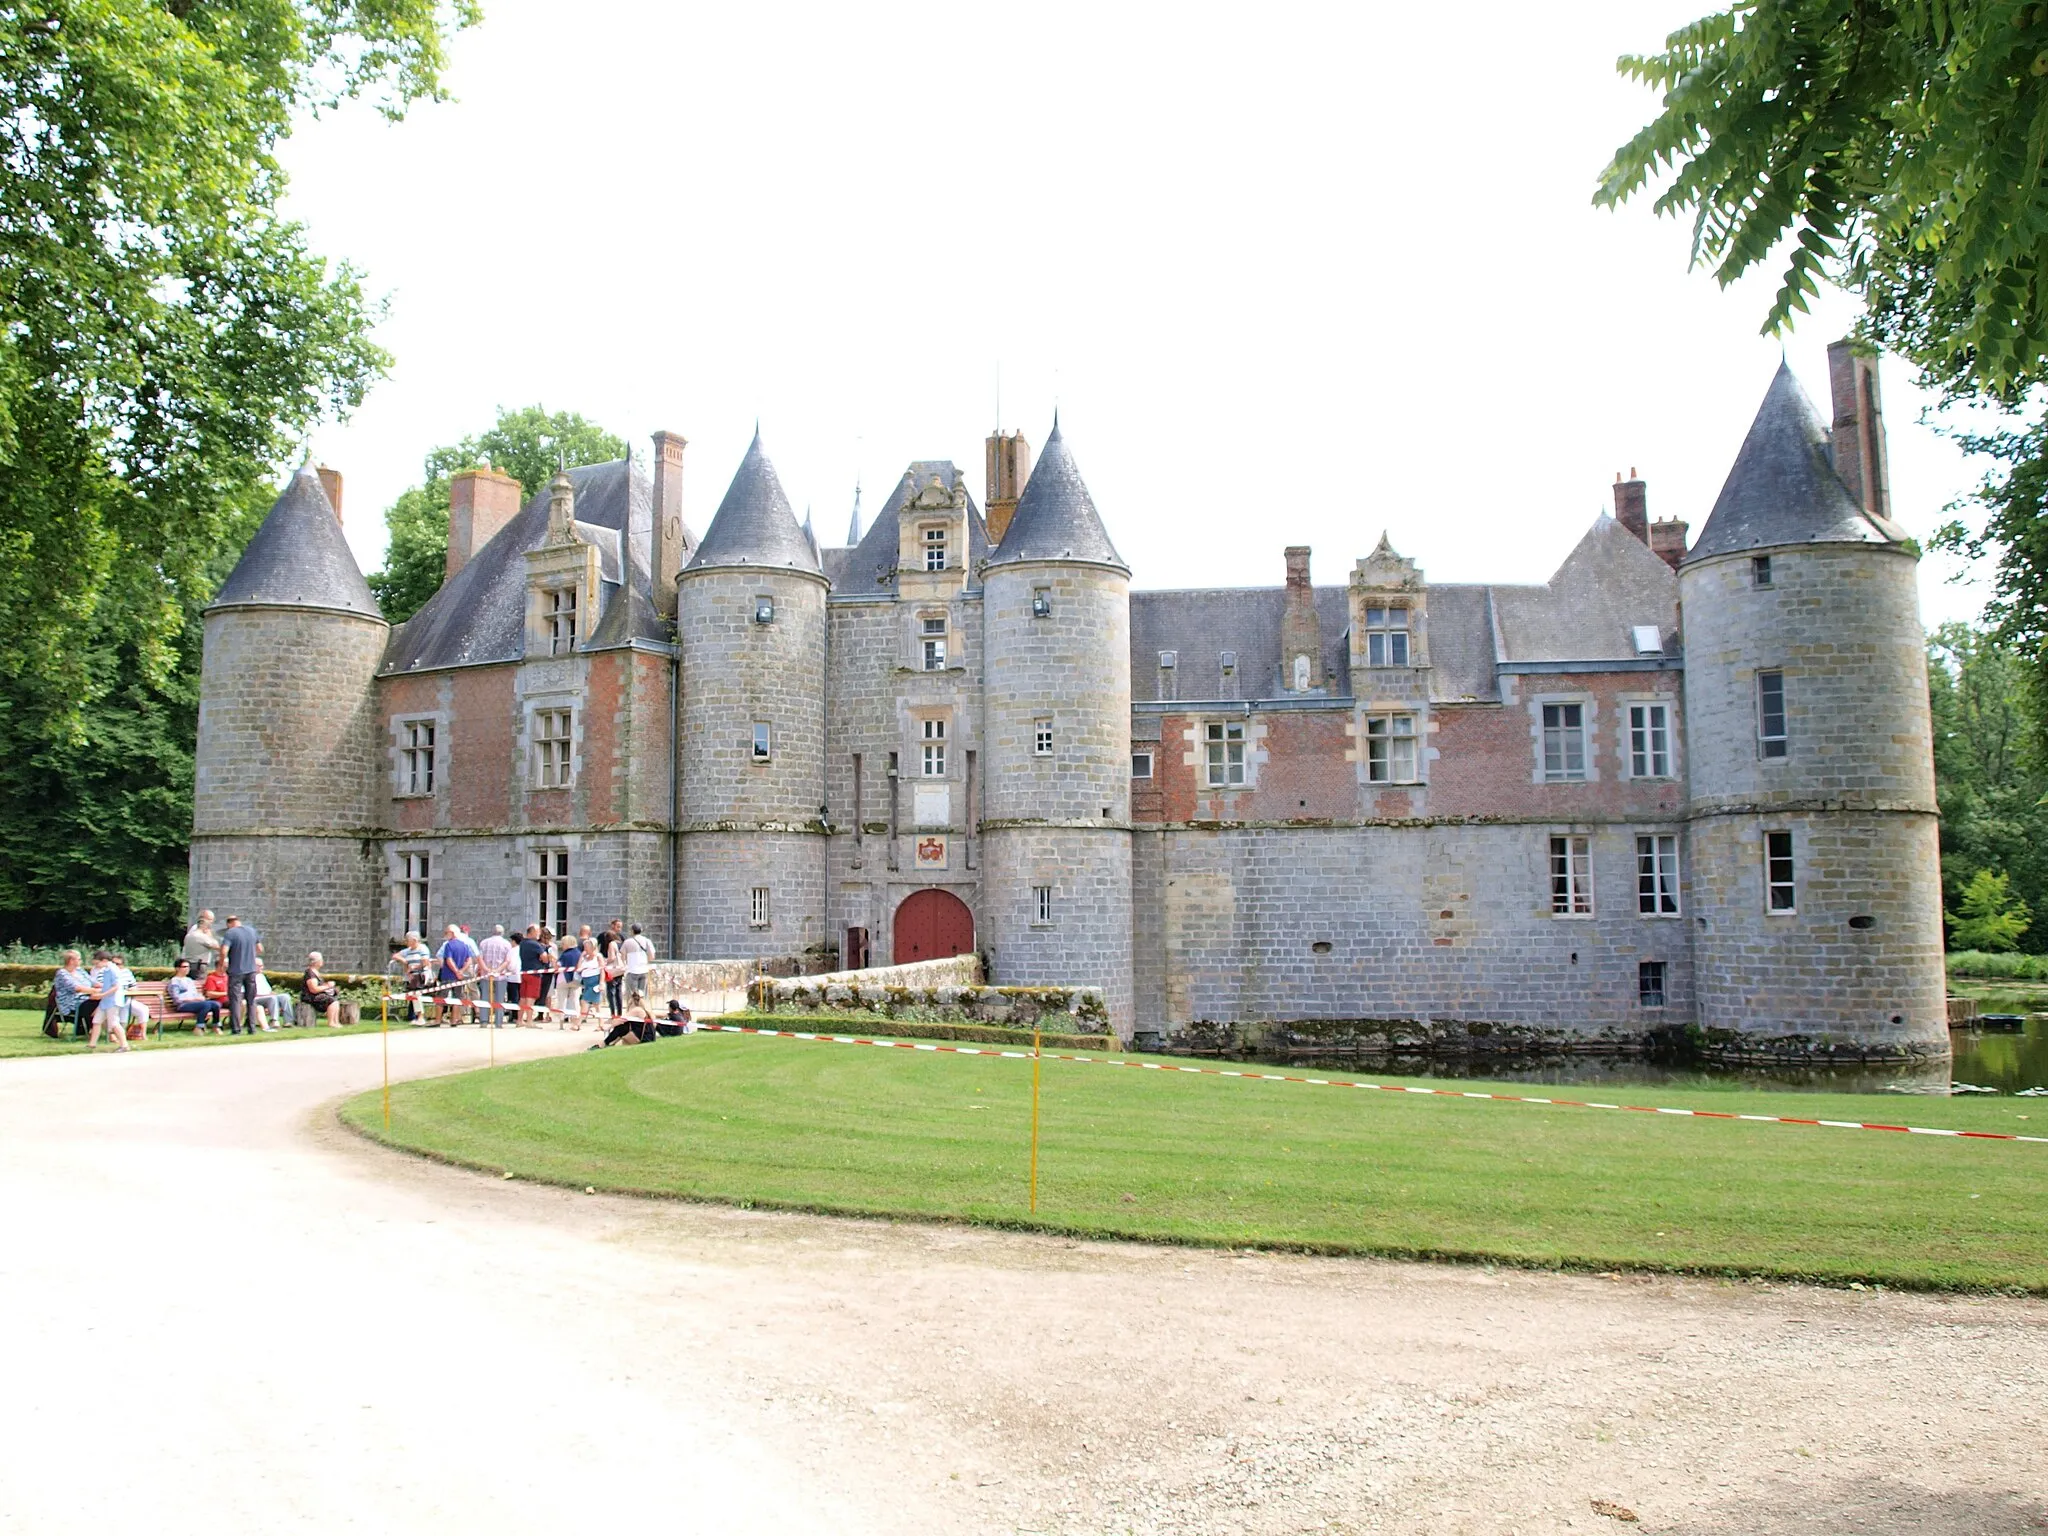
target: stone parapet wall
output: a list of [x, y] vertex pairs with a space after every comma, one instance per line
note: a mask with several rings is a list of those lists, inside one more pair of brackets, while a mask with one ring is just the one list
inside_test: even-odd
[[969, 973], [958, 963], [973, 956], [949, 960], [757, 983], [748, 992], [753, 1007], [764, 1012], [801, 1014], [806, 1012], [865, 1013], [884, 1019], [985, 1024], [1077, 1034], [1109, 1034], [1112, 1020], [1101, 988], [1069, 986], [982, 986], [974, 980], [947, 980]]
[[955, 956], [901, 965], [872, 967], [859, 970], [826, 972], [808, 977], [807, 984], [811, 986], [861, 985], [890, 985], [928, 988], [938, 986], [973, 987], [984, 982], [982, 963], [977, 954]]

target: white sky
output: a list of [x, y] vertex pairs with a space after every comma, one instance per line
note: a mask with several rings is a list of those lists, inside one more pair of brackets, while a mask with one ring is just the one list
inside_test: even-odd
[[[1595, 175], [1655, 103], [1612, 69], [1714, 0], [1480, 6], [720, 5], [491, 0], [487, 21], [455, 42], [450, 104], [418, 108], [396, 127], [357, 106], [305, 127], [285, 148], [292, 208], [323, 253], [355, 262], [390, 305], [380, 336], [396, 366], [352, 420], [317, 433], [315, 453], [346, 475], [346, 526], [366, 571], [381, 562], [384, 507], [418, 477], [426, 450], [489, 426], [499, 405], [574, 409], [639, 442], [661, 427], [687, 436], [686, 518], [702, 534], [758, 420], [798, 514], [811, 505], [822, 542], [842, 540], [857, 475], [873, 507], [912, 458], [953, 458], [979, 497], [1000, 369], [1002, 421], [1042, 444], [1053, 408], [1138, 586], [1278, 584], [1284, 544], [1312, 544], [1318, 582], [1337, 584], [1384, 530], [1436, 580], [1544, 580], [1605, 505], [1616, 470], [1641, 469], [1653, 514], [1703, 522], [1780, 357], [1758, 332], [1776, 270], [1725, 293], [1687, 265], [1687, 228], [1638, 206], [1617, 215], [1590, 206]], [[1976, 478], [1953, 447], [1916, 422], [1924, 401], [1895, 362], [1883, 373], [1897, 516], [1923, 538]], [[1832, 294], [1786, 349], [1826, 414], [1825, 347], [1854, 313]], [[1973, 615], [1985, 595], [1930, 558], [1921, 585], [1927, 621]]]

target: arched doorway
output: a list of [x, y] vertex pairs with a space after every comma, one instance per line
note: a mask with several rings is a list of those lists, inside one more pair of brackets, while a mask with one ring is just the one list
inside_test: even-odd
[[973, 918], [968, 907], [948, 891], [929, 887], [912, 893], [896, 909], [893, 925], [893, 959], [895, 964], [950, 957], [974, 950]]

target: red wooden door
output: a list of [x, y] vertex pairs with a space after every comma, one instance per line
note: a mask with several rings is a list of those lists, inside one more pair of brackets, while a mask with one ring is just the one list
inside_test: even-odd
[[893, 926], [893, 960], [897, 964], [954, 956], [973, 951], [973, 919], [967, 906], [951, 893], [940, 889], [925, 889], [912, 893], [896, 909]]

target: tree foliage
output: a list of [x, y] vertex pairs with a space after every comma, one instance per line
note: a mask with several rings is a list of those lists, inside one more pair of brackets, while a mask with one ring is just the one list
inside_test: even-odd
[[385, 363], [368, 336], [373, 311], [351, 269], [328, 266], [277, 208], [284, 184], [273, 151], [296, 114], [366, 95], [390, 116], [439, 91], [445, 36], [475, 18], [473, 0], [55, 0], [0, 9], [0, 754], [0, 843], [13, 876], [0, 918], [67, 932], [104, 932], [125, 914], [168, 925], [182, 900], [199, 611], [248, 535], [260, 488], [319, 415], [352, 407]]
[[2009, 876], [1980, 868], [1964, 887], [1957, 911], [1945, 913], [1951, 928], [1951, 942], [1955, 949], [1994, 952], [2011, 950], [2030, 926], [2031, 911], [2027, 903], [2011, 893]]
[[449, 530], [448, 495], [450, 479], [462, 470], [487, 464], [518, 479], [527, 498], [538, 494], [562, 463], [574, 466], [625, 457], [626, 442], [574, 412], [547, 412], [542, 405], [500, 410], [495, 424], [485, 432], [428, 452], [423, 465], [423, 484], [404, 491], [385, 514], [389, 538], [384, 567], [370, 577], [370, 584], [386, 617], [396, 624], [411, 616], [438, 590], [445, 572]]

